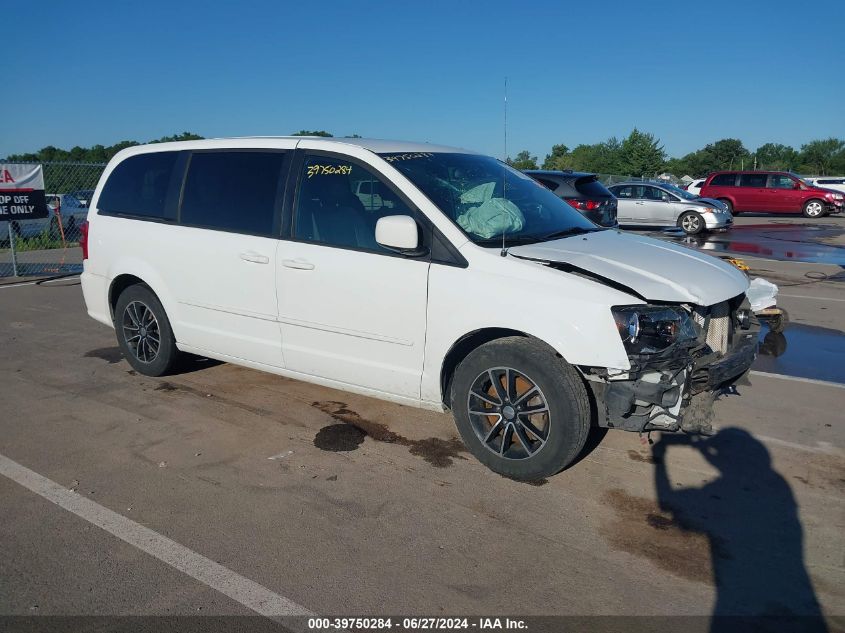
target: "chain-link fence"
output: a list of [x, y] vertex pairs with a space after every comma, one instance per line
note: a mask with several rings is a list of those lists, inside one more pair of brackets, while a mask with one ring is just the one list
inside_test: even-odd
[[44, 219], [0, 221], [0, 277], [12, 277], [47, 276], [78, 272], [82, 270], [82, 255], [79, 247], [80, 225], [87, 218], [88, 206], [105, 164], [64, 162], [60, 163], [42, 163], [49, 216]]

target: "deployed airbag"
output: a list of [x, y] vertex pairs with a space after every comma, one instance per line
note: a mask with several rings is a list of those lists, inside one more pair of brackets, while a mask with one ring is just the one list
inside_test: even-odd
[[457, 218], [457, 223], [466, 231], [485, 239], [498, 235], [517, 232], [524, 228], [525, 218], [521, 211], [516, 205], [504, 198], [493, 198], [492, 195], [496, 184], [491, 182], [473, 188], [463, 194], [460, 199], [464, 204], [481, 203], [471, 208]]

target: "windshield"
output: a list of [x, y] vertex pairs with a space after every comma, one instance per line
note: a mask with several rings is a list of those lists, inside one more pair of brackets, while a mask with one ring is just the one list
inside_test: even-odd
[[693, 200], [701, 197], [674, 185], [670, 184], [662, 184], [661, 186], [668, 191], [686, 200]]
[[416, 152], [412, 153], [384, 153], [379, 155], [395, 167], [415, 185], [477, 244], [488, 246], [503, 244], [509, 245], [535, 242], [602, 229], [588, 220], [542, 185], [526, 175], [491, 157], [469, 154]]

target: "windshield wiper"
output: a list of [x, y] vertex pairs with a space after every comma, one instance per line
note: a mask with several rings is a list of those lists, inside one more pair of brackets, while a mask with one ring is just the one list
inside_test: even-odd
[[[542, 236], [530, 235], [514, 235], [512, 236], [506, 237], [504, 241], [505, 245], [511, 245], [540, 242], [544, 239]], [[501, 236], [498, 237], [476, 240], [475, 243], [482, 246], [486, 246], [490, 245], [501, 246], [503, 242]]]
[[541, 238], [544, 240], [548, 240], [577, 235], [604, 230], [606, 229], [598, 228], [570, 227], [570, 228], [554, 232], [546, 235]]

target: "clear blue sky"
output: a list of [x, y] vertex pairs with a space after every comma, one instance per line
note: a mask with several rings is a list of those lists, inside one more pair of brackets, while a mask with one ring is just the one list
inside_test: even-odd
[[845, 135], [845, 1], [822, 0], [803, 4], [779, 1], [538, 3], [451, 1], [196, 2], [183, 0], [131, 2], [40, 1], [4, 3], [0, 156], [46, 146], [108, 145], [123, 139], [146, 140], [186, 130], [209, 136], [288, 134], [301, 128], [367, 136], [429, 141], [472, 148], [501, 157], [503, 150], [503, 81], [509, 79], [509, 154], [527, 148], [542, 159], [553, 143], [590, 143], [627, 134], [635, 125], [660, 137], [670, 155], [681, 155], [722, 137], [738, 137], [752, 150], [768, 140], [798, 146], [814, 138]]

